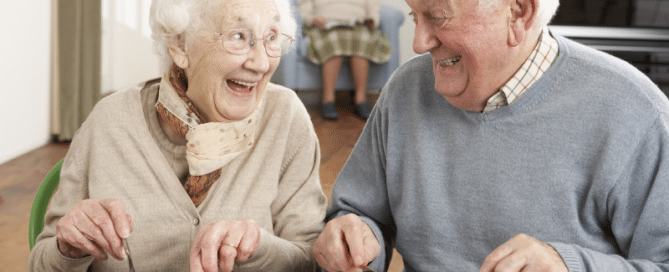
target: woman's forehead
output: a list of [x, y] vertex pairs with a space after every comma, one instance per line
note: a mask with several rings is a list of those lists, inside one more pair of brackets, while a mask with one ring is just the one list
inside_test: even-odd
[[267, 23], [278, 22], [280, 18], [279, 12], [274, 0], [225, 0], [227, 1], [222, 1], [214, 15], [216, 22], [226, 24], [244, 24]]

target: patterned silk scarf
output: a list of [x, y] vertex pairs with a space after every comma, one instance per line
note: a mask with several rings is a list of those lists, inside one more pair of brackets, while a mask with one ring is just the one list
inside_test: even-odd
[[256, 108], [249, 116], [242, 120], [229, 123], [213, 122], [206, 122], [195, 106], [190, 102], [186, 95], [187, 81], [183, 70], [173, 65], [160, 83], [159, 96], [156, 106], [157, 112], [174, 132], [187, 140], [187, 147], [186, 156], [189, 168], [189, 175], [183, 185], [195, 206], [199, 206], [206, 197], [210, 188], [220, 177], [222, 173], [222, 167], [253, 146], [258, 120], [262, 113], [264, 102], [264, 97]]

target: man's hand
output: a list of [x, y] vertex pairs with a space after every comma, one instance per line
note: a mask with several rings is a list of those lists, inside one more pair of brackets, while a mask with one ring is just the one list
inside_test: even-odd
[[380, 253], [380, 246], [370, 227], [357, 216], [352, 214], [349, 214], [344, 216], [334, 219], [327, 223], [324, 231], [320, 235], [316, 241], [312, 249], [312, 253], [321, 267], [328, 271], [361, 271], [361, 266], [367, 264], [376, 258]]
[[58, 249], [62, 254], [71, 258], [80, 258], [89, 254], [99, 259], [104, 260], [108, 258], [107, 253], [110, 253], [115, 259], [121, 260], [125, 258], [126, 254], [123, 249], [123, 245], [122, 238], [126, 238], [132, 230], [132, 224], [130, 215], [126, 214], [123, 205], [119, 200], [109, 199], [88, 199], [80, 202], [58, 221], [56, 228], [58, 245]]
[[202, 227], [199, 231], [191, 248], [190, 259], [190, 271], [232, 271], [235, 261], [240, 262], [244, 262], [257, 253], [260, 242], [260, 227], [254, 220], [246, 220], [244, 221], [223, 221], [212, 223]]
[[532, 272], [536, 271], [555, 272], [568, 272], [567, 267], [557, 251], [550, 246], [537, 240], [534, 238], [523, 234], [519, 234], [500, 246], [487, 256], [479, 272], [496, 272], [500, 271], [511, 272]]

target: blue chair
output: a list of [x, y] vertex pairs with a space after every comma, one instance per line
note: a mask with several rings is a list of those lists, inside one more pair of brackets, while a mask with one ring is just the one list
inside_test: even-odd
[[[307, 57], [308, 51], [306, 38], [299, 34], [295, 42], [295, 48], [281, 58], [280, 64], [272, 78], [272, 82], [289, 88], [295, 90], [322, 90], [322, 77], [320, 65], [316, 65], [309, 61]], [[399, 28], [404, 21], [404, 16], [402, 12], [394, 8], [383, 5], [380, 8], [380, 21], [379, 30], [387, 36], [393, 48], [392, 54], [390, 58], [387, 62], [380, 64], [370, 62], [367, 90], [380, 90], [384, 85], [394, 71], [399, 65]], [[347, 57], [341, 67], [335, 90], [354, 90], [354, 85], [349, 66]], [[297, 11], [296, 0], [290, 0], [296, 11], [296, 19], [298, 23], [298, 30], [302, 29], [302, 23], [299, 11]]]

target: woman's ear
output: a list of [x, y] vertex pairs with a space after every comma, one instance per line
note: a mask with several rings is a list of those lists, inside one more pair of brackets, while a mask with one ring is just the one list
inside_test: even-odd
[[169, 41], [169, 46], [168, 50], [175, 64], [180, 68], [184, 69], [188, 68], [189, 64], [188, 57], [185, 46], [185, 42], [183, 42], [181, 36], [176, 38]]
[[511, 14], [509, 22], [509, 34], [508, 41], [510, 46], [516, 46], [520, 45], [532, 30], [533, 26], [538, 18], [538, 9], [540, 0], [511, 0]]

